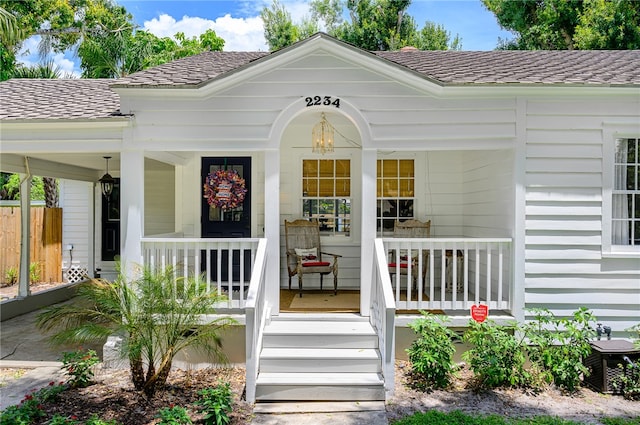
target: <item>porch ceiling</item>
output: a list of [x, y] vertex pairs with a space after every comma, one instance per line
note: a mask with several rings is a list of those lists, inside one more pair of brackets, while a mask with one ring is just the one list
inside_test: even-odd
[[[29, 153], [25, 155], [11, 154], [3, 154], [2, 162], [0, 160], [0, 171], [13, 173], [24, 172], [24, 156], [28, 157], [32, 163], [38, 163], [38, 170], [31, 170], [33, 174], [59, 178], [70, 178], [68, 172], [63, 171], [66, 168], [73, 168], [77, 170], [83, 170], [83, 174], [94, 174], [98, 176], [105, 172], [106, 162], [103, 156], [110, 156], [109, 165], [110, 174], [119, 175], [120, 163], [120, 154], [111, 152], [91, 152], [89, 153]], [[144, 167], [148, 170], [161, 170], [166, 168], [167, 164], [150, 158], [146, 158]], [[57, 173], [56, 170], [62, 170]]]

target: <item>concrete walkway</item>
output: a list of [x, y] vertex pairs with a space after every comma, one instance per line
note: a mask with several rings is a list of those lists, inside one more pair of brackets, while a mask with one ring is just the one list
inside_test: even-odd
[[[25, 373], [19, 377], [7, 376], [0, 387], [0, 410], [19, 403], [26, 395], [40, 388], [48, 386], [50, 382], [58, 382], [64, 379], [64, 373], [60, 368], [61, 352], [72, 351], [78, 347], [54, 347], [48, 342], [49, 335], [40, 331], [35, 325], [38, 312], [33, 312], [0, 322], [0, 368], [26, 369]], [[375, 425], [388, 425], [384, 402], [342, 403], [270, 403], [256, 404], [251, 424], [262, 425]], [[101, 347], [85, 347], [92, 348], [101, 355]]]

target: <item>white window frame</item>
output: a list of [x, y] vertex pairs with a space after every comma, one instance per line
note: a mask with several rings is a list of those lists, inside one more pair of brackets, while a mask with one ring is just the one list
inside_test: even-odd
[[636, 124], [628, 125], [613, 124], [609, 125], [604, 125], [603, 160], [602, 204], [602, 256], [616, 258], [640, 258], [640, 246], [626, 245], [614, 245], [612, 242], [613, 199], [615, 176], [615, 157], [616, 141], [620, 139], [636, 139], [640, 138], [640, 125]]
[[[377, 209], [378, 202], [389, 199], [393, 199], [399, 201], [411, 200], [413, 203], [413, 215], [410, 217], [399, 217], [398, 215], [394, 218], [403, 220], [414, 219], [417, 217], [417, 209], [418, 205], [417, 188], [418, 181], [417, 174], [417, 161], [415, 157], [407, 157], [403, 156], [399, 157], [384, 157], [378, 156], [377, 161], [391, 160], [396, 162], [403, 161], [413, 161], [413, 175], [412, 179], [413, 183], [413, 197], [391, 197], [377, 196], [377, 187], [376, 190], [376, 232], [379, 237], [392, 235], [393, 231], [389, 232], [384, 230], [384, 224], [381, 220], [380, 226], [380, 230], [377, 229], [379, 219], [384, 221], [384, 217], [378, 216]], [[381, 177], [376, 174], [376, 184]], [[398, 181], [402, 179], [402, 176], [397, 176]]]
[[[300, 189], [298, 193], [300, 193], [299, 202], [300, 213], [302, 217], [307, 218], [304, 214], [304, 201], [307, 199], [348, 199], [351, 210], [349, 220], [349, 225], [350, 229], [348, 233], [336, 232], [320, 232], [321, 238], [328, 238], [337, 241], [351, 240], [354, 236], [354, 220], [356, 217], [354, 214], [355, 203], [354, 205], [354, 160], [351, 155], [341, 155], [343, 156], [329, 157], [305, 156], [300, 158], [299, 163], [299, 177], [298, 182]], [[350, 174], [349, 179], [350, 187], [349, 196], [315, 197], [308, 197], [304, 196], [304, 161], [309, 160], [333, 160], [331, 161], [345, 160], [349, 160]], [[336, 177], [334, 173], [334, 182]]]

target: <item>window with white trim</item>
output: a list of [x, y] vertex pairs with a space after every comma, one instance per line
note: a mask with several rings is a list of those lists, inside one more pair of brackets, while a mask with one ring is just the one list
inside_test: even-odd
[[415, 168], [413, 159], [382, 159], [377, 161], [377, 231], [380, 236], [393, 236], [394, 222], [398, 220], [402, 221], [414, 218], [415, 188]]
[[320, 225], [321, 235], [349, 236], [351, 221], [351, 190], [350, 159], [304, 159], [302, 165], [302, 208], [304, 217], [318, 221]]
[[640, 246], [640, 154], [639, 150], [640, 139], [636, 138], [616, 139], [615, 147], [614, 168], [614, 182], [612, 194], [612, 211], [611, 244], [621, 246]]

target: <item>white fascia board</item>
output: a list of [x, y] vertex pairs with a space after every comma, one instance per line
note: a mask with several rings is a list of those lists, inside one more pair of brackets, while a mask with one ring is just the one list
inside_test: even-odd
[[32, 130], [44, 130], [49, 129], [53, 130], [66, 129], [74, 130], [75, 129], [93, 129], [116, 128], [125, 128], [131, 126], [133, 116], [103, 120], [91, 119], [82, 120], [72, 119], [61, 119], [49, 120], [45, 119], [23, 120], [8, 120], [0, 121], [0, 132], [4, 129], [9, 130], [29, 129]]
[[453, 98], [460, 97], [489, 97], [493, 98], [500, 97], [507, 97], [524, 96], [530, 98], [545, 98], [556, 96], [569, 97], [621, 96], [640, 99], [640, 87], [597, 85], [541, 84], [537, 85], [533, 84], [484, 84], [470, 85], [449, 85], [442, 87], [442, 93], [443, 97]]

